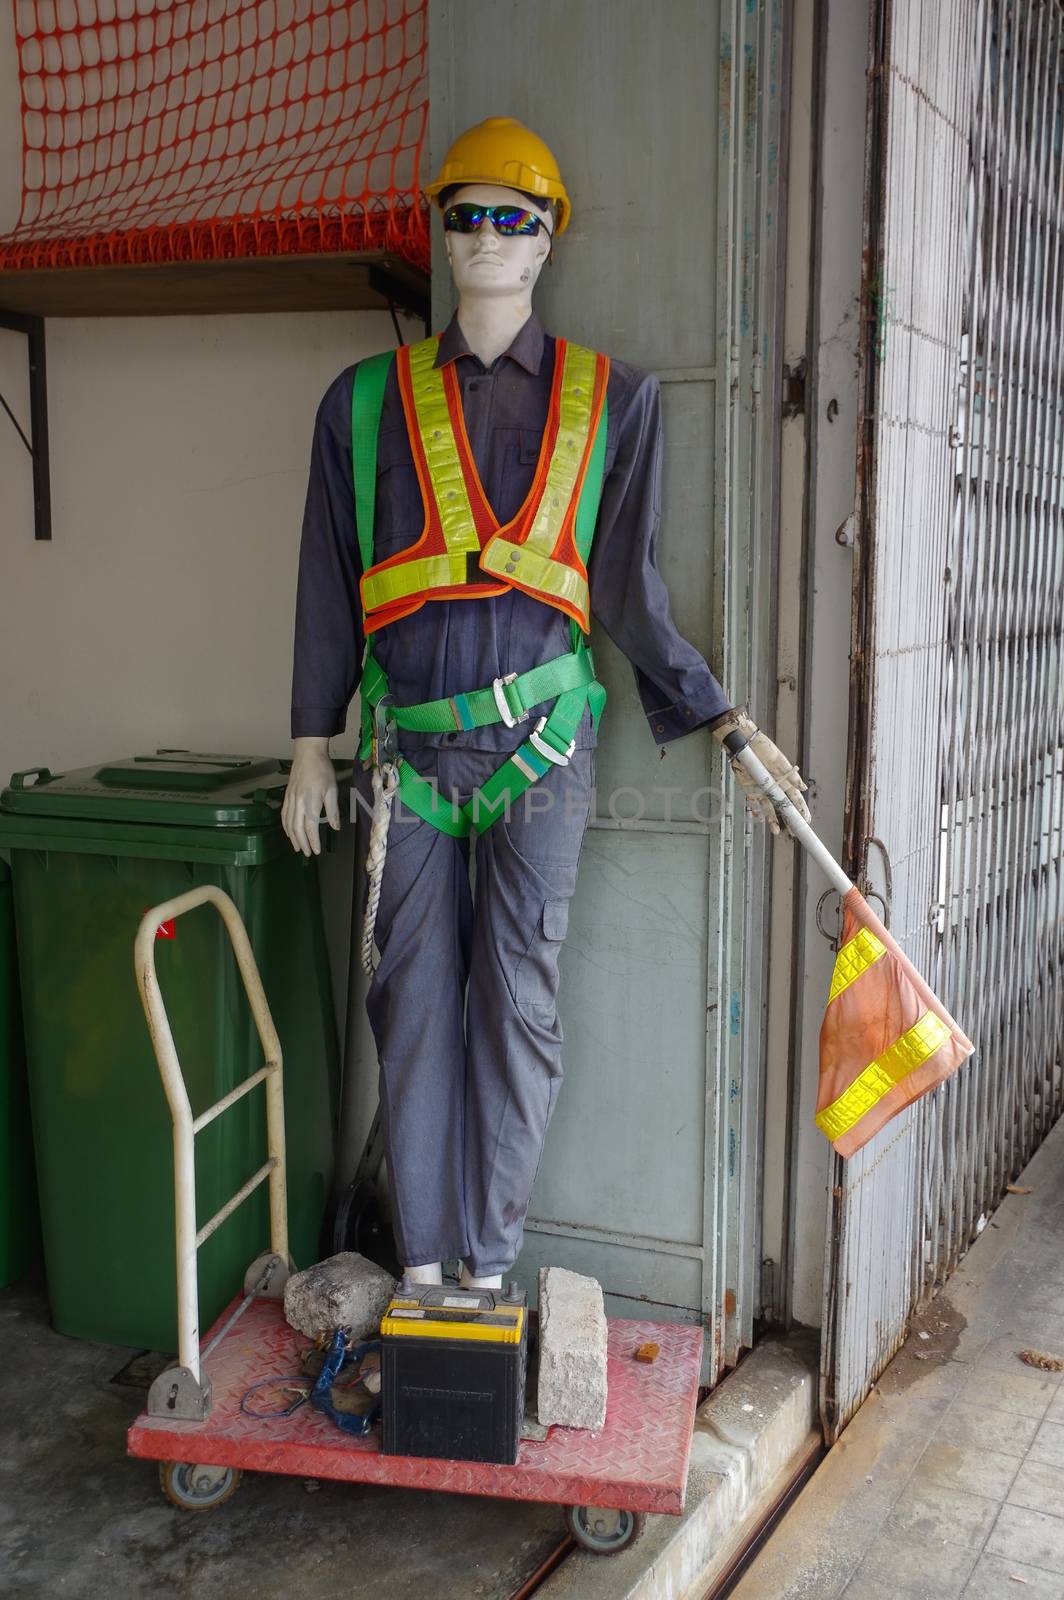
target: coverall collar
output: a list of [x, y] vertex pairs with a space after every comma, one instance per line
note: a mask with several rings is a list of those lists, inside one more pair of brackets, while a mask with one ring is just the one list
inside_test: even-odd
[[[538, 375], [542, 360], [545, 338], [544, 329], [536, 312], [532, 312], [500, 359], [510, 358], [522, 366], [531, 374]], [[461, 329], [455, 312], [441, 336], [434, 367], [441, 368], [461, 356], [472, 354]]]

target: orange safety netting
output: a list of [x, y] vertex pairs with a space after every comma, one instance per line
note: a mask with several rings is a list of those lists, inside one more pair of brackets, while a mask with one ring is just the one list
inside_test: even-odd
[[418, 182], [427, 118], [427, 0], [14, 0], [22, 108], [23, 176], [20, 221], [0, 242], [0, 268], [74, 267], [387, 248], [426, 269], [429, 258], [428, 212]]

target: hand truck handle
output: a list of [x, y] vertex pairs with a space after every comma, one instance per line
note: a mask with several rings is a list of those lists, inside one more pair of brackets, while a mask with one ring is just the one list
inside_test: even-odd
[[[281, 1048], [243, 919], [231, 898], [216, 885], [196, 887], [145, 912], [139, 925], [134, 948], [135, 974], [173, 1123], [179, 1353], [179, 1363], [200, 1381], [200, 1358], [197, 1256], [198, 1248], [265, 1179], [269, 1181], [271, 1251], [288, 1263], [284, 1106]], [[225, 923], [265, 1057], [264, 1066], [194, 1119], [157, 977], [155, 959], [157, 933], [162, 924], [207, 903], [213, 904]], [[196, 1228], [195, 1134], [262, 1082], [265, 1086], [268, 1160], [201, 1229]]]

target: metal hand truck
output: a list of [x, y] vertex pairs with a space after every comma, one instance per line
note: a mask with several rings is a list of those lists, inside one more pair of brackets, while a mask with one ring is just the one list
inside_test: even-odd
[[[126, 1435], [130, 1455], [159, 1462], [163, 1492], [183, 1510], [211, 1510], [235, 1492], [244, 1468], [279, 1474], [547, 1502], [565, 1506], [568, 1531], [583, 1548], [607, 1556], [628, 1547], [639, 1536], [647, 1512], [678, 1514], [683, 1507], [703, 1345], [701, 1326], [609, 1318], [609, 1399], [606, 1427], [599, 1434], [554, 1427], [545, 1440], [523, 1440], [515, 1465], [383, 1455], [378, 1436], [345, 1433], [308, 1404], [262, 1416], [244, 1410], [242, 1400], [253, 1388], [274, 1380], [282, 1389], [299, 1363], [301, 1337], [286, 1325], [281, 1302], [292, 1264], [288, 1256], [282, 1054], [246, 929], [234, 902], [221, 889], [206, 884], [155, 907], [143, 916], [135, 941], [136, 976], [173, 1123], [179, 1361], [155, 1378], [146, 1408]], [[156, 934], [162, 923], [206, 904], [213, 904], [225, 922], [263, 1049], [264, 1065], [198, 1117], [193, 1117], [155, 969]], [[268, 1161], [198, 1230], [195, 1211], [195, 1135], [260, 1083], [265, 1085]], [[263, 1181], [269, 1183], [270, 1249], [254, 1259], [245, 1273], [243, 1296], [226, 1308], [200, 1348], [197, 1249]], [[661, 1351], [654, 1365], [636, 1363], [633, 1353], [650, 1342]]]

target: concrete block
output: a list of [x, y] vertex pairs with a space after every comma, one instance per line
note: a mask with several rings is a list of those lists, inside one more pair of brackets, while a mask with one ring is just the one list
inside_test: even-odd
[[607, 1399], [607, 1328], [601, 1287], [596, 1280], [559, 1267], [541, 1268], [539, 1275], [539, 1347], [538, 1414], [541, 1425], [555, 1424], [598, 1432], [605, 1424]]
[[285, 1315], [290, 1326], [312, 1338], [333, 1332], [338, 1327], [349, 1328], [354, 1342], [373, 1336], [378, 1332], [381, 1318], [395, 1287], [395, 1280], [387, 1271], [354, 1252], [344, 1251], [291, 1276], [285, 1287]]

